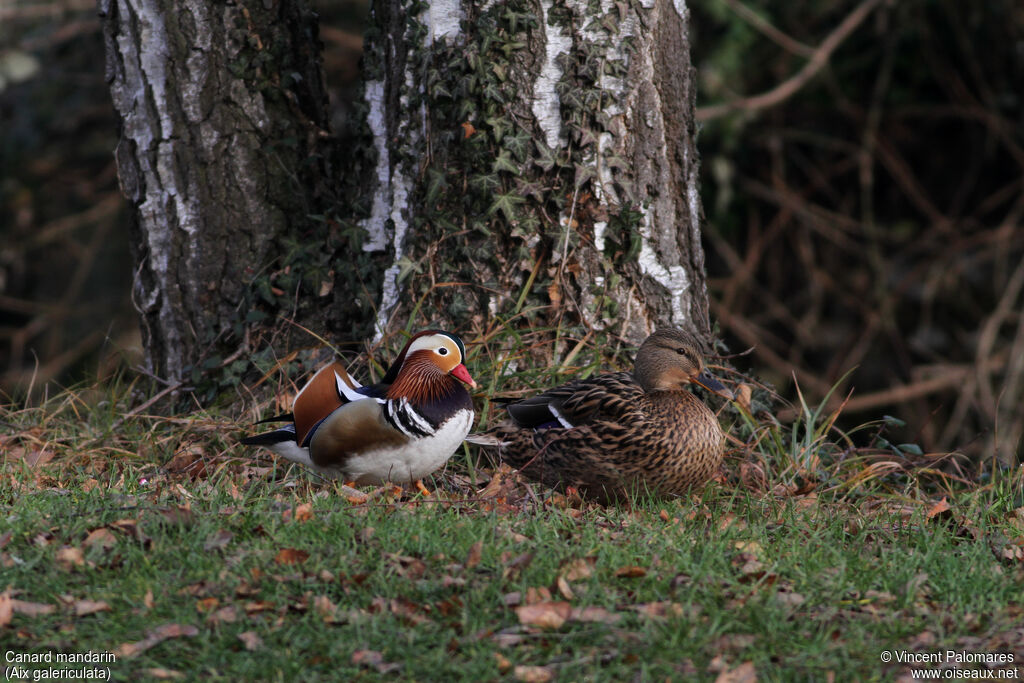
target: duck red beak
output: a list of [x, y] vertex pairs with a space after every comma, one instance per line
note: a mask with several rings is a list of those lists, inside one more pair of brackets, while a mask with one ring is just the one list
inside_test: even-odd
[[450, 374], [454, 375], [458, 379], [469, 385], [472, 388], [477, 388], [477, 385], [470, 375], [465, 365], [461, 364], [452, 369]]

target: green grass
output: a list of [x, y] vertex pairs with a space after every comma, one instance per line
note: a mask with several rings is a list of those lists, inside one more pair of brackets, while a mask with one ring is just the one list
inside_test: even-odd
[[[447, 472], [435, 477], [436, 499], [379, 496], [360, 506], [349, 502], [340, 489], [266, 457], [257, 459], [233, 443], [245, 418], [213, 412], [167, 418], [128, 414], [132, 387], [116, 384], [60, 393], [36, 408], [4, 407], [0, 419], [10, 430], [0, 438], [0, 651], [22, 653], [116, 653], [109, 670], [116, 680], [169, 677], [187, 680], [530, 680], [589, 681], [736, 680], [746, 664], [763, 680], [891, 680], [908, 673], [908, 667], [879, 660], [883, 651], [1009, 653], [1024, 667], [1021, 597], [1024, 592], [1024, 485], [1020, 471], [959, 472], [948, 462], [879, 441], [865, 448], [834, 429], [834, 416], [801, 404], [795, 425], [780, 425], [740, 409], [724, 419], [734, 440], [725, 473], [689, 500], [638, 500], [607, 509], [518, 482], [512, 475], [474, 467], [476, 453], [457, 454]], [[106, 602], [106, 609], [83, 615], [83, 600]], [[485, 391], [498, 394], [508, 388], [493, 382]]]

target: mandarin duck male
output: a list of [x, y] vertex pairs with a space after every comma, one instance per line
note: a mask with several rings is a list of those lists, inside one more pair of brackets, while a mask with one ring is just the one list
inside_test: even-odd
[[427, 330], [412, 336], [379, 384], [364, 386], [353, 379], [337, 361], [319, 370], [296, 395], [291, 413], [262, 421], [291, 421], [285, 427], [241, 440], [242, 444], [263, 446], [291, 461], [303, 464], [328, 477], [356, 484], [414, 483], [424, 492], [421, 480], [445, 464], [467, 435], [475, 418], [471, 397], [462, 383], [476, 387], [465, 365], [465, 345], [456, 335], [438, 330]]
[[497, 447], [500, 458], [531, 478], [552, 487], [571, 486], [590, 498], [603, 502], [627, 497], [631, 493], [648, 491], [663, 496], [678, 495], [707, 481], [717, 470], [722, 460], [724, 435], [713, 411], [684, 387], [694, 383], [732, 400], [733, 394], [705, 370], [697, 339], [677, 329], [659, 329], [645, 340], [636, 354], [634, 373], [618, 372], [570, 382], [506, 407], [510, 417], [482, 433], [468, 436], [468, 442]]

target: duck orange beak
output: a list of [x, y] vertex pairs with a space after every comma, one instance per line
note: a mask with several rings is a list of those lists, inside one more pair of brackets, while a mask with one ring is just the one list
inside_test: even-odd
[[733, 392], [728, 389], [716, 378], [705, 370], [691, 380], [692, 382], [697, 384], [712, 392], [721, 396], [729, 400], [734, 400], [735, 396]]
[[477, 388], [477, 385], [470, 375], [465, 365], [461, 364], [461, 363], [451, 370], [450, 374], [454, 375], [458, 379], [469, 385], [472, 388]]

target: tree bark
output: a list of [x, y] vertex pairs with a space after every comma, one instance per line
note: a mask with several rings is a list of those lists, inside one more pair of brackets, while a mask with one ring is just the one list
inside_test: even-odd
[[368, 234], [364, 250], [386, 252], [391, 262], [384, 276], [377, 321], [378, 333], [403, 326], [414, 310], [458, 330], [483, 329], [489, 317], [539, 310], [543, 322], [613, 333], [637, 343], [658, 325], [673, 324], [707, 337], [709, 332], [694, 124], [694, 72], [689, 60], [688, 13], [682, 0], [510, 0], [500, 3], [475, 0], [436, 0], [417, 15], [404, 0], [379, 0], [372, 8], [376, 39], [368, 43], [366, 99], [377, 159], [373, 208], [363, 224]]
[[[133, 299], [139, 311], [151, 371], [172, 381], [196, 377], [201, 360], [210, 368], [242, 350], [253, 281], [281, 249], [282, 236], [300, 237], [323, 202], [328, 156], [320, 154], [328, 121], [315, 21], [297, 1], [220, 3], [207, 0], [100, 0], [100, 8], [107, 51], [107, 79], [123, 126], [116, 156], [122, 189], [135, 210], [132, 238], [135, 267]], [[267, 299], [279, 292], [283, 311], [294, 294], [265, 276], [262, 281]]]

